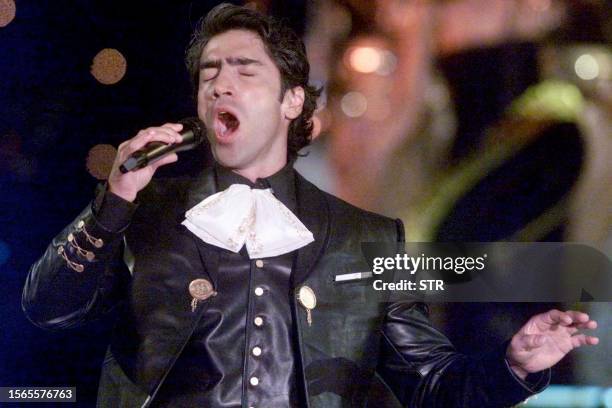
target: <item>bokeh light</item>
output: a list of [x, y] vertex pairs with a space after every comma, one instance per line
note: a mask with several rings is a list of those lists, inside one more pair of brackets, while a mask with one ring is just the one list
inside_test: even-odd
[[388, 50], [383, 50], [380, 52], [381, 58], [381, 63], [377, 70], [376, 69], [377, 74], [384, 76], [390, 75], [394, 72], [397, 65], [397, 58], [394, 53]]
[[380, 67], [383, 61], [381, 53], [379, 49], [372, 47], [367, 47], [352, 47], [347, 50], [349, 66], [354, 70], [361, 73], [371, 73], [377, 71]]
[[118, 151], [112, 145], [104, 144], [100, 144], [95, 146], [89, 151], [86, 162], [87, 169], [93, 177], [99, 180], [106, 180], [111, 172], [112, 166]]
[[598, 77], [600, 72], [598, 63], [596, 59], [590, 54], [584, 54], [578, 57], [574, 65], [575, 72], [578, 77], [584, 80], [590, 80], [594, 79]]
[[16, 6], [13, 0], [0, 0], [0, 27], [4, 27], [11, 23], [15, 17], [16, 13]]
[[362, 116], [366, 112], [368, 105], [367, 98], [360, 92], [353, 91], [347, 93], [342, 97], [341, 102], [341, 108], [343, 112], [346, 116], [354, 118]]
[[94, 58], [91, 68], [91, 74], [101, 83], [107, 85], [111, 85], [120, 81], [125, 75], [127, 67], [127, 62], [125, 58], [118, 50], [109, 48], [101, 50]]

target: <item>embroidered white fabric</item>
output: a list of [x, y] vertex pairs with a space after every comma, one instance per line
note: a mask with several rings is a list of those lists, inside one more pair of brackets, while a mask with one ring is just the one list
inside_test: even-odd
[[250, 258], [263, 258], [277, 256], [300, 248], [314, 241], [313, 235], [291, 211], [272, 194], [271, 189], [252, 189], [248, 186], [243, 184], [233, 184], [228, 189], [210, 196], [189, 210], [185, 214], [186, 219], [182, 223], [194, 234], [205, 242], [238, 253], [245, 243]]

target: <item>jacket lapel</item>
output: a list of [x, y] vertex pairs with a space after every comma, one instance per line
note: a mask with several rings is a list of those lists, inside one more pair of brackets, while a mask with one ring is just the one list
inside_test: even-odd
[[[214, 169], [211, 167], [203, 170], [198, 177], [195, 178], [189, 186], [184, 209], [185, 212], [193, 207], [211, 195], [217, 193], [217, 187]], [[204, 242], [193, 234], [185, 227], [181, 225], [183, 232], [191, 237], [196, 243], [199, 252], [200, 258], [205, 270], [212, 281], [214, 287], [217, 288], [217, 276], [219, 257], [219, 248], [215, 247]]]
[[207, 167], [196, 177], [190, 182], [185, 203], [184, 210], [188, 210], [209, 196], [217, 192], [216, 182], [214, 168], [210, 167]]
[[313, 233], [315, 241], [298, 250], [292, 275], [292, 284], [294, 288], [303, 283], [322, 254], [329, 238], [329, 209], [327, 200], [323, 192], [305, 179], [300, 174], [296, 172], [296, 191], [298, 219]]

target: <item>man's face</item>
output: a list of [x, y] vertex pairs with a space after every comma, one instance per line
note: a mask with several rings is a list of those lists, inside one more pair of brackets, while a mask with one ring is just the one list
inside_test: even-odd
[[208, 130], [207, 134], [215, 159], [222, 165], [231, 169], [248, 178], [268, 177], [286, 164], [287, 146], [287, 131], [291, 120], [300, 114], [303, 101], [303, 92], [299, 87], [288, 91], [280, 99], [281, 83], [280, 72], [266, 52], [262, 41], [256, 33], [245, 30], [231, 30], [211, 38], [203, 50], [200, 61], [200, 73], [198, 93], [198, 116], [205, 123]]

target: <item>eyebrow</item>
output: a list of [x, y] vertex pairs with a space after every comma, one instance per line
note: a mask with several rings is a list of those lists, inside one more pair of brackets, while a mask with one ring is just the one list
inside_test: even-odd
[[[245, 57], [229, 57], [225, 59], [226, 63], [232, 66], [239, 66], [256, 65], [260, 66], [264, 64], [257, 60]], [[211, 68], [220, 68], [222, 64], [222, 61], [218, 59], [214, 60], [205, 60], [200, 63], [200, 70]]]

